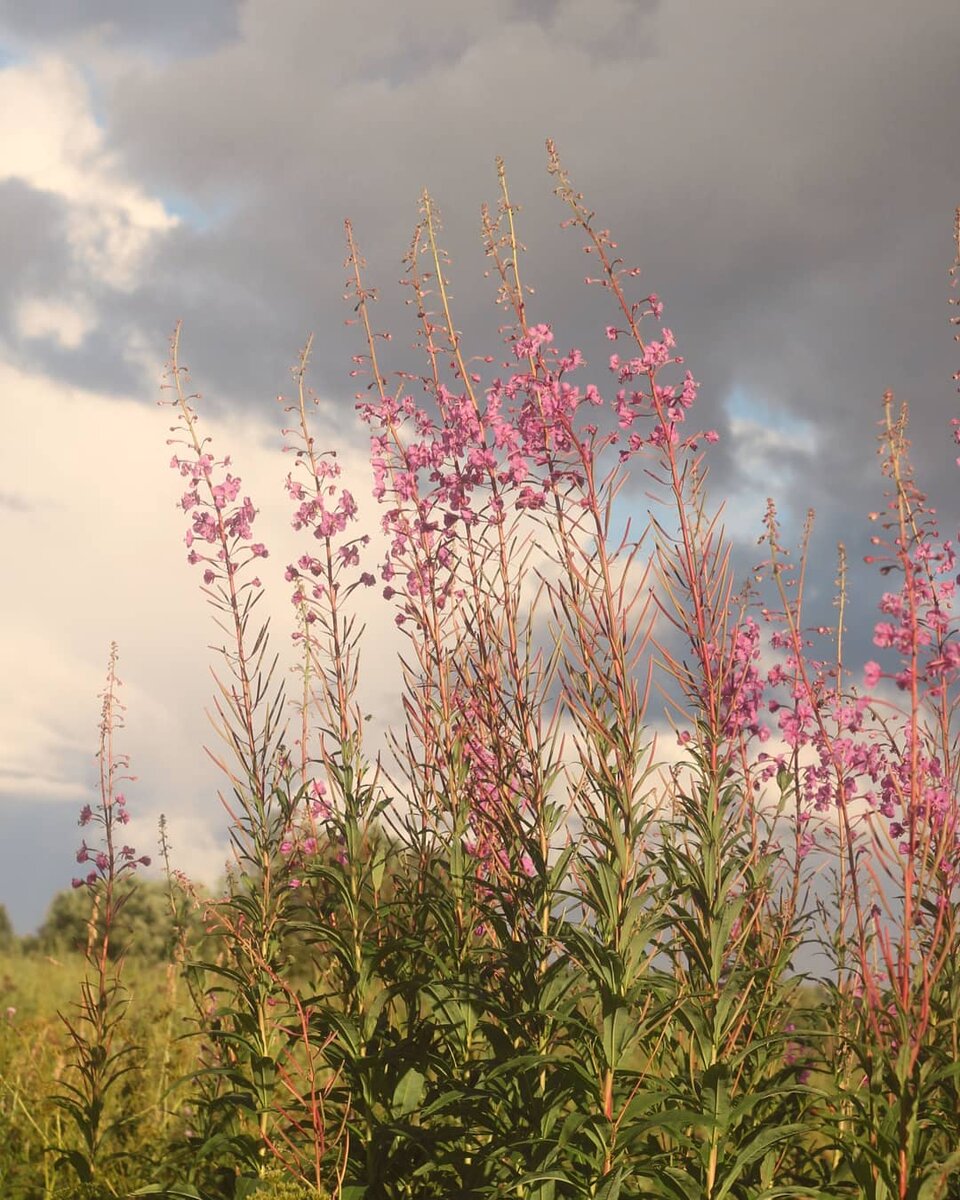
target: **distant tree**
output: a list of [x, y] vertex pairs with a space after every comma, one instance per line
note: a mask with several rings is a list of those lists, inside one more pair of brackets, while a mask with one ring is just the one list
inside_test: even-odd
[[16, 948], [18, 941], [7, 911], [4, 905], [0, 904], [0, 952], [7, 953]]
[[[177, 935], [171, 912], [166, 882], [141, 879], [124, 881], [119, 887], [126, 895], [111, 937], [110, 954], [113, 959], [123, 951], [146, 962], [168, 961], [172, 957]], [[86, 887], [61, 891], [54, 897], [32, 944], [39, 952], [53, 955], [66, 952], [82, 952], [87, 943], [94, 900]], [[189, 916], [188, 940], [193, 941], [202, 935], [202, 923], [197, 913]]]

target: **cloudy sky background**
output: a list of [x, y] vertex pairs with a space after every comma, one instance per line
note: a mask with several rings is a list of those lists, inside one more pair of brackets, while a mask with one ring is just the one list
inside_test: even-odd
[[[702, 388], [698, 424], [723, 434], [711, 457], [712, 494], [725, 501], [741, 564], [753, 559], [766, 495], [775, 495], [793, 533], [806, 506], [817, 508], [812, 592], [828, 613], [836, 541], [861, 558], [881, 491], [874, 441], [884, 388], [911, 402], [918, 473], [952, 530], [960, 514], [950, 419], [958, 408], [947, 302], [953, 211], [959, 200], [960, 29], [954, 0], [812, 0], [800, 6], [749, 0], [487, 0], [479, 4], [375, 0], [174, 0], [162, 6], [139, 0], [0, 0], [0, 523], [6, 560], [0, 615], [0, 896], [21, 932], [36, 926], [53, 892], [73, 875], [77, 809], [92, 796], [98, 703], [111, 639], [118, 641], [128, 724], [123, 738], [139, 782], [128, 789], [137, 849], [153, 854], [157, 814], [167, 812], [177, 864], [200, 876], [215, 877], [225, 854], [215, 772], [203, 758], [212, 628], [182, 544], [184, 524], [165, 440], [171, 415], [156, 405], [168, 335], [178, 317], [206, 425], [261, 509], [270, 610], [283, 622], [288, 592], [279, 579], [290, 542], [276, 399], [308, 334], [316, 333], [312, 383], [323, 399], [320, 432], [343, 446], [357, 497], [366, 497], [362, 433], [352, 420], [351, 356], [362, 348], [344, 323], [342, 218], [351, 216], [398, 351], [413, 338], [397, 281], [425, 185], [441, 205], [458, 322], [471, 353], [496, 353], [497, 313], [479, 239], [479, 203], [496, 200], [495, 155], [505, 157], [525, 245], [532, 320], [551, 322], [561, 347], [583, 344], [604, 387], [602, 327], [614, 318], [600, 293], [582, 286], [585, 261], [545, 170], [544, 138], [554, 137], [573, 180], [666, 305], [666, 319]], [[396, 701], [381, 662], [391, 614], [370, 609], [378, 669], [367, 697], [380, 716]], [[864, 588], [851, 613], [851, 656], [868, 657], [876, 581], [857, 571]]]

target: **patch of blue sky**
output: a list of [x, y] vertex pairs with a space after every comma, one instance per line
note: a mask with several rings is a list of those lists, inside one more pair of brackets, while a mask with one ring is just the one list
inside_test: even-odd
[[26, 56], [7, 43], [0, 41], [0, 70], [7, 69], [19, 65], [26, 60]]
[[[783, 410], [742, 386], [730, 392], [724, 406], [728, 417], [727, 450], [737, 464], [723, 495], [712, 478], [707, 484], [707, 510], [711, 515], [723, 504], [722, 522], [728, 536], [736, 541], [754, 545], [762, 532], [768, 497], [776, 501], [782, 529], [789, 539], [799, 533], [799, 521], [805, 515], [788, 502], [796, 472], [797, 459], [816, 452], [817, 438], [814, 423]], [[643, 534], [651, 514], [659, 521], [668, 537], [679, 535], [678, 520], [667, 491], [648, 485], [644, 488], [626, 486], [614, 502], [609, 542], [617, 545], [630, 523], [629, 536], [633, 542]], [[648, 489], [662, 494], [662, 503], [647, 494]], [[706, 467], [710, 466], [709, 446], [700, 446], [707, 452]]]
[[615, 546], [626, 536], [630, 542], [635, 542], [643, 533], [648, 523], [649, 513], [656, 507], [651, 500], [637, 489], [632, 489], [628, 486], [622, 490], [614, 500], [610, 525], [609, 544]]
[[779, 408], [741, 386], [736, 386], [731, 391], [724, 405], [731, 425], [749, 425], [766, 431], [776, 439], [789, 444], [799, 450], [812, 452], [815, 448], [815, 430], [813, 424], [803, 418]]
[[744, 387], [736, 386], [724, 401], [729, 425], [730, 451], [737, 465], [735, 482], [728, 496], [724, 514], [727, 531], [734, 539], [753, 542], [760, 535], [768, 497], [776, 503], [782, 529], [788, 541], [798, 533], [802, 514], [795, 512], [788, 499], [795, 479], [797, 457], [816, 453], [817, 435], [814, 423], [783, 409]]
[[220, 200], [202, 204], [180, 193], [160, 192], [159, 198], [168, 214], [177, 218], [186, 226], [198, 232], [206, 232], [223, 223], [235, 211], [236, 205], [232, 201]]
[[109, 120], [103, 96], [103, 91], [92, 72], [83, 69], [83, 74], [87, 89], [88, 97], [89, 113], [99, 130], [105, 134], [109, 128]]

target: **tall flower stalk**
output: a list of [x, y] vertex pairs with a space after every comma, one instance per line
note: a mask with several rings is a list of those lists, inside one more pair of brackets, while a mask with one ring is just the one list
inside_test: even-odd
[[91, 846], [85, 835], [76, 856], [86, 873], [73, 879], [73, 888], [86, 890], [92, 903], [85, 951], [86, 969], [80, 987], [80, 1000], [75, 1014], [62, 1014], [72, 1048], [71, 1070], [62, 1080], [55, 1101], [68, 1117], [79, 1139], [79, 1146], [63, 1150], [58, 1165], [69, 1166], [81, 1184], [97, 1185], [112, 1191], [136, 1156], [131, 1148], [132, 1128], [140, 1115], [126, 1110], [122, 1097], [126, 1077], [138, 1068], [139, 1049], [126, 1034], [127, 993], [121, 978], [126, 947], [116, 942], [117, 917], [131, 894], [128, 884], [136, 869], [151, 862], [123, 841], [122, 832], [129, 820], [126, 797], [119, 787], [132, 780], [127, 756], [116, 747], [116, 736], [123, 727], [123, 706], [118, 697], [117, 646], [112, 644], [102, 701], [97, 758], [99, 769], [99, 802], [82, 807], [79, 825], [100, 832]]
[[[211, 720], [223, 747], [206, 751], [228, 779], [233, 795], [220, 797], [229, 818], [234, 861], [227, 898], [209, 906], [209, 914], [220, 933], [227, 960], [202, 964], [216, 983], [208, 990], [213, 1012], [209, 1034], [223, 1049], [221, 1073], [237, 1114], [247, 1114], [231, 1138], [240, 1160], [260, 1175], [267, 1169], [277, 1058], [284, 1042], [272, 1016], [275, 986], [271, 975], [282, 955], [289, 887], [279, 846], [298, 799], [292, 791], [284, 738], [283, 688], [272, 684], [276, 661], [269, 659], [268, 625], [250, 626], [263, 584], [250, 570], [269, 553], [252, 531], [258, 513], [249, 496], [241, 496], [242, 481], [231, 472], [229, 456], [217, 461], [210, 449], [210, 438], [202, 433], [193, 404], [198, 397], [186, 392], [187, 371], [179, 361], [180, 326], [172, 337], [167, 386], [176, 420], [167, 443], [184, 448], [173, 456], [170, 465], [186, 483], [179, 505], [191, 520], [185, 536], [188, 563], [202, 568], [202, 587], [226, 641], [218, 648], [225, 671], [214, 674], [217, 691]], [[231, 1101], [218, 1099], [221, 1109]]]

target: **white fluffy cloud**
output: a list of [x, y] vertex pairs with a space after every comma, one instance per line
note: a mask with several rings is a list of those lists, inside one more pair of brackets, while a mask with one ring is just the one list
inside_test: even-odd
[[[106, 147], [104, 135], [94, 111], [91, 95], [82, 74], [61, 57], [49, 56], [0, 70], [0, 111], [16, 116], [0, 124], [0, 180], [18, 180], [67, 204], [66, 230], [77, 280], [124, 290], [133, 286], [157, 235], [176, 227], [177, 218], [167, 212], [162, 202], [146, 194]], [[38, 298], [49, 304], [52, 298]]]
[[95, 326], [96, 320], [92, 307], [82, 301], [75, 303], [61, 300], [33, 297], [23, 302], [18, 308], [16, 324], [18, 332], [23, 339], [50, 339], [63, 349], [76, 349], [80, 347], [88, 334]]

